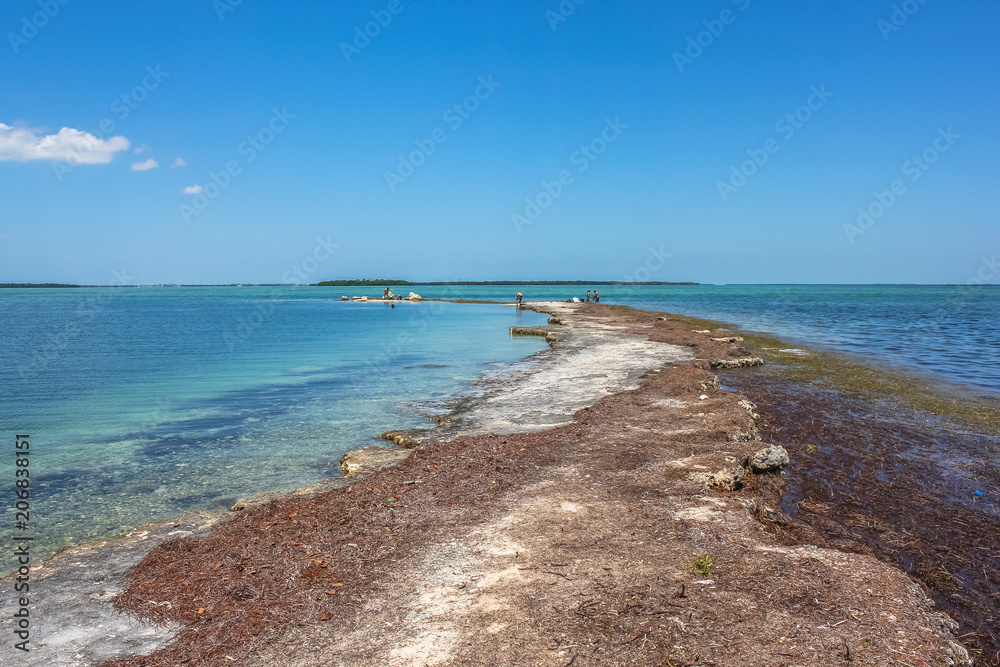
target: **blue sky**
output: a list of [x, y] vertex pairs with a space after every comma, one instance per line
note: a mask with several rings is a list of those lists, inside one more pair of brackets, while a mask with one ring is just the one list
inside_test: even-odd
[[8, 0], [0, 13], [0, 281], [116, 282], [115, 270], [137, 283], [283, 282], [293, 267], [310, 282], [331, 278], [396, 277], [411, 279], [622, 279], [654, 266], [647, 279], [732, 283], [964, 283], [999, 251], [1000, 135], [997, 131], [1000, 5], [988, 0], [812, 3], [755, 0], [509, 3], [403, 0], [346, 3], [198, 0], [159, 3]]

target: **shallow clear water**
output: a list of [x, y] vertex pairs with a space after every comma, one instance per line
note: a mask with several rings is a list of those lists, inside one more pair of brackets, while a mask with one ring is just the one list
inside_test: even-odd
[[[1000, 394], [1000, 286], [844, 285], [765, 285], [633, 286], [598, 286], [602, 303], [619, 304], [728, 322], [749, 330], [774, 334], [790, 342], [852, 353], [885, 364], [908, 367], [950, 382], [965, 384], [995, 396]], [[584, 297], [587, 286], [456, 287], [422, 286], [415, 289], [425, 296], [449, 294], [449, 298], [510, 300], [520, 290], [527, 301]]]
[[[274, 490], [289, 490], [339, 474], [339, 459], [345, 451], [377, 442], [375, 436], [386, 429], [431, 426], [417, 405], [460, 394], [485, 371], [484, 364], [513, 361], [545, 347], [542, 338], [508, 336], [509, 325], [545, 323], [545, 316], [501, 306], [434, 303], [388, 305], [345, 303], [316, 288], [91, 288], [64, 290], [0, 290], [0, 387], [0, 436], [13, 448], [15, 433], [31, 434], [32, 532], [36, 537], [36, 554], [73, 543], [121, 534], [138, 525], [197, 507], [223, 507], [239, 497]], [[13, 487], [14, 466], [0, 466], [0, 486]]]
[[[0, 438], [12, 445], [15, 432], [32, 434], [32, 526], [40, 553], [71, 543], [122, 534], [133, 527], [195, 507], [222, 507], [241, 496], [300, 487], [339, 474], [339, 459], [345, 451], [376, 442], [374, 435], [384, 430], [429, 425], [419, 407], [462, 393], [488, 364], [515, 360], [545, 347], [542, 338], [509, 338], [507, 326], [544, 324], [545, 316], [494, 305], [435, 303], [385, 305], [340, 302], [341, 294], [379, 296], [381, 288], [230, 287], [226, 288], [96, 288], [42, 290], [0, 289]], [[972, 386], [983, 393], [1000, 396], [1000, 289], [930, 286], [604, 286], [601, 301], [726, 321], [804, 344], [841, 350]], [[411, 288], [428, 298], [510, 301], [518, 290], [529, 300], [561, 300], [586, 293], [586, 286], [426, 286]], [[0, 467], [0, 488], [13, 485], [13, 464]]]

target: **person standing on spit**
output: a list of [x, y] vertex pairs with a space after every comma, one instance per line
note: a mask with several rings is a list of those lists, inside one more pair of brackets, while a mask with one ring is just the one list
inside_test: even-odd
[[523, 296], [521, 292], [517, 292], [516, 296], [515, 303], [516, 306], [520, 306], [522, 301]]
[[599, 295], [597, 290], [594, 290], [593, 301], [595, 302], [599, 302]]
[[588, 289], [586, 295], [586, 301], [588, 301], [588, 303], [591, 299], [591, 291], [592, 290]]

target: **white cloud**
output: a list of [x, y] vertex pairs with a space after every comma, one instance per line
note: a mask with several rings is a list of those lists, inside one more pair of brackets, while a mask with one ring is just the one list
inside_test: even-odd
[[188, 166], [186, 162], [183, 158], [177, 157], [173, 162], [171, 166], [173, 168], [183, 167]]
[[186, 194], [197, 194], [201, 193], [203, 189], [201, 185], [195, 185], [184, 188], [183, 192]]
[[113, 158], [115, 153], [130, 148], [130, 142], [123, 136], [112, 137], [105, 140], [83, 131], [64, 127], [56, 134], [39, 137], [27, 128], [16, 128], [0, 123], [0, 161], [18, 161], [45, 160], [62, 161], [80, 164], [108, 164]]
[[148, 159], [147, 161], [134, 163], [130, 166], [132, 171], [146, 171], [158, 168], [159, 164], [156, 160], [152, 159]]
[[148, 146], [144, 144], [142, 144], [134, 149], [134, 153], [136, 154], [140, 154], [148, 150]]

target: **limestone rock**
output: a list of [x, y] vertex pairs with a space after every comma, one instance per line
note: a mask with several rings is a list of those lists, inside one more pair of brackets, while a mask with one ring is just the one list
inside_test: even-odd
[[378, 437], [381, 439], [391, 441], [395, 444], [408, 449], [413, 449], [420, 445], [420, 441], [412, 437], [408, 431], [402, 430], [392, 430], [381, 433]]
[[380, 469], [394, 465], [409, 456], [410, 452], [402, 448], [373, 445], [348, 452], [341, 458], [341, 469], [344, 475], [350, 477], [365, 476], [370, 475]]
[[763, 359], [759, 357], [744, 357], [736, 359], [719, 359], [710, 361], [710, 367], [713, 369], [731, 369], [764, 365]]
[[752, 516], [765, 525], [768, 524], [785, 525], [787, 522], [785, 517], [781, 512], [767, 504], [759, 500], [751, 500], [744, 502], [744, 506]]
[[723, 337], [721, 338], [710, 338], [711, 341], [723, 343], [735, 343], [744, 341], [744, 337]]
[[738, 402], [739, 406], [743, 408], [754, 421], [760, 420], [760, 415], [755, 412], [757, 406], [753, 403], [747, 399], [743, 399]]
[[745, 472], [743, 467], [738, 466], [731, 468], [724, 469], [714, 473], [693, 473], [689, 475], [689, 479], [704, 484], [709, 487], [718, 488], [725, 491], [735, 491], [742, 488], [742, 482]]
[[425, 299], [421, 296], [411, 291], [406, 298], [407, 300], [414, 301], [422, 301]]
[[511, 336], [548, 336], [550, 332], [543, 328], [535, 327], [511, 326], [509, 331]]
[[782, 446], [770, 445], [752, 454], [748, 459], [746, 465], [754, 474], [772, 473], [776, 473], [789, 464], [789, 457], [786, 450]]
[[745, 427], [741, 428], [729, 433], [728, 437], [731, 442], [747, 442], [760, 441], [761, 437], [757, 425], [757, 420], [754, 413], [748, 415], [747, 421]]
[[342, 296], [341, 299], [341, 301], [350, 301], [350, 298], [347, 296]]
[[720, 389], [721, 385], [718, 376], [712, 375], [710, 379], [704, 380], [699, 383], [699, 387], [701, 391], [707, 391], [713, 389]]
[[974, 663], [971, 659], [966, 649], [954, 641], [949, 640], [947, 645], [944, 649], [946, 664], [950, 667], [972, 667]]

